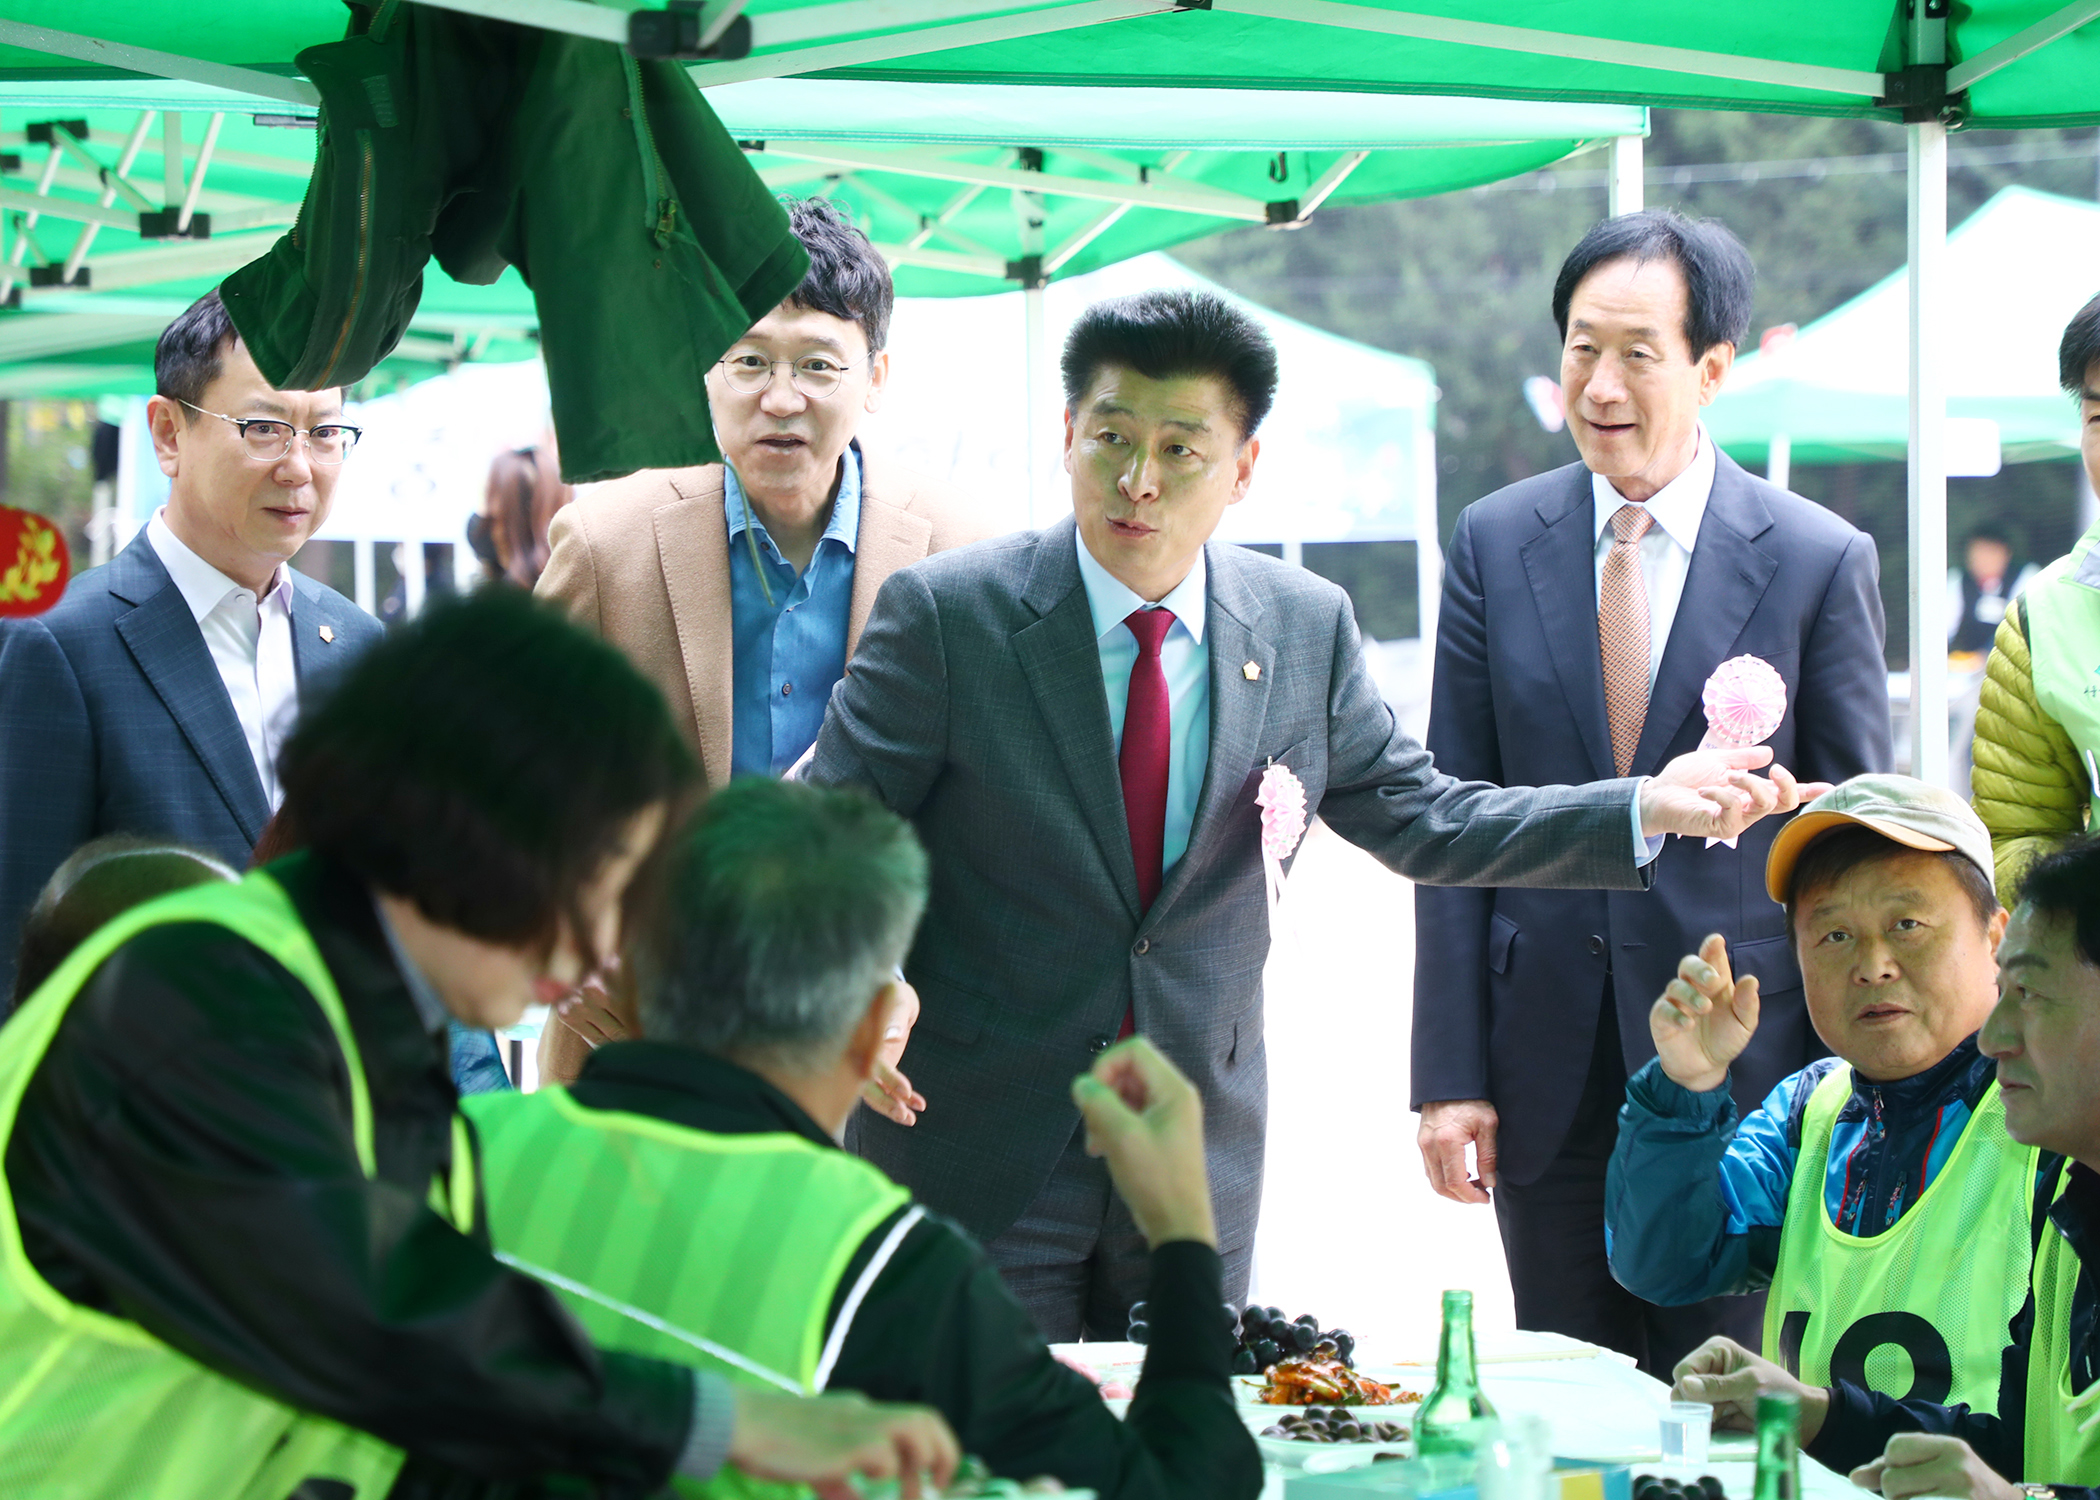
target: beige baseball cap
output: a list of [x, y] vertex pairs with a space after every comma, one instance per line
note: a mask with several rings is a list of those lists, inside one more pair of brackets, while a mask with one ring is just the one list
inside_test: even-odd
[[1773, 900], [1785, 904], [1790, 894], [1795, 866], [1805, 849], [1818, 837], [1842, 824], [1860, 824], [1899, 844], [1919, 850], [1960, 852], [1979, 868], [1995, 890], [1991, 835], [1968, 803], [1951, 791], [1907, 776], [1875, 773], [1852, 777], [1809, 804], [1777, 833], [1766, 866], [1766, 886]]

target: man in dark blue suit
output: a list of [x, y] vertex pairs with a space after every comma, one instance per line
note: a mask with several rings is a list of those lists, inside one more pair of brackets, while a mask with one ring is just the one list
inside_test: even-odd
[[0, 998], [11, 992], [20, 922], [46, 880], [77, 846], [100, 834], [123, 832], [168, 839], [242, 867], [279, 801], [274, 760], [301, 706], [325, 693], [382, 629], [352, 602], [288, 566], [328, 514], [336, 478], [358, 432], [343, 422], [341, 391], [283, 392], [269, 386], [236, 336], [215, 291], [190, 308], [163, 333], [156, 352], [157, 392], [147, 408], [156, 454], [171, 487], [167, 504], [114, 560], [75, 579], [59, 604], [42, 616], [0, 622]]
[[[1702, 686], [1724, 660], [1747, 654], [1767, 662], [1786, 684], [1786, 715], [1764, 743], [1803, 779], [1836, 782], [1893, 764], [1875, 543], [1821, 507], [1751, 476], [1711, 445], [1697, 413], [1718, 391], [1749, 325], [1754, 273], [1743, 246], [1721, 225], [1651, 210], [1601, 222], [1566, 259], [1554, 290], [1568, 423], [1583, 461], [1490, 494], [1461, 513], [1449, 552], [1426, 745], [1448, 773], [1516, 786], [1646, 775], [1702, 740]], [[1556, 1331], [1627, 1352], [1664, 1380], [1679, 1357], [1717, 1331], [1755, 1343], [1760, 1297], [1665, 1309], [1641, 1302], [1611, 1280], [1604, 1238], [1603, 1187], [1628, 1075], [1653, 1053], [1645, 1016], [1684, 954], [1718, 931], [1741, 971], [1760, 977], [1765, 1020], [1731, 1076], [1743, 1111], [1822, 1050], [1809, 1025], [1782, 909], [1766, 896], [1761, 875], [1779, 819], [1754, 826], [1734, 848], [1681, 840], [1661, 857], [1646, 892], [1418, 888], [1412, 1090], [1431, 1185], [1457, 1202], [1495, 1202], [1521, 1327]]]

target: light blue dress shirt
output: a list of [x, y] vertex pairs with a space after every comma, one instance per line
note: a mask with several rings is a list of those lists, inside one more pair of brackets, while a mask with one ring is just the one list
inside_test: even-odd
[[[1158, 605], [1177, 617], [1161, 645], [1161, 661], [1170, 699], [1170, 757], [1162, 858], [1162, 876], [1171, 871], [1186, 851], [1208, 764], [1210, 741], [1208, 650], [1204, 637], [1207, 607], [1207, 567], [1200, 550], [1188, 576]], [[1124, 618], [1149, 604], [1104, 569], [1075, 534], [1078, 562], [1093, 621], [1114, 747], [1120, 752], [1131, 675], [1138, 656], [1138, 645]]]
[[733, 641], [732, 774], [782, 774], [816, 741], [832, 689], [843, 677], [861, 497], [861, 472], [856, 450], [849, 446], [841, 461], [841, 476], [829, 523], [807, 567], [797, 576], [748, 504], [733, 469], [724, 468], [724, 497], [730, 569]]

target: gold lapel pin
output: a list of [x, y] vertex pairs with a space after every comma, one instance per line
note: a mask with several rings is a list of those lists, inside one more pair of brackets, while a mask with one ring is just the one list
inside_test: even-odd
[[1250, 682], [1260, 680], [1261, 669], [1258, 663], [1250, 660], [1244, 664], [1242, 670], [1244, 678]]
[[333, 644], [334, 634], [331, 626], [324, 624], [319, 627], [319, 637], [325, 643]]

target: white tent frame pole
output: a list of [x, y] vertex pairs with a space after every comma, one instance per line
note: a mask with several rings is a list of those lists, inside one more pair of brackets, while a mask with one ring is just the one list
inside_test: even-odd
[[1644, 139], [1637, 135], [1622, 135], [1610, 139], [1609, 150], [1607, 217], [1642, 211], [1645, 205], [1644, 182]]
[[944, 232], [952, 219], [963, 211], [988, 189], [980, 185], [973, 185], [963, 189], [906, 241], [906, 248], [915, 250], [925, 245], [934, 235]]
[[311, 108], [320, 104], [318, 91], [303, 79], [286, 77], [19, 22], [0, 20], [0, 43], [151, 76], [174, 79]]
[[[142, 112], [113, 171], [104, 174], [104, 186], [99, 197], [99, 208], [109, 209], [141, 149], [147, 134], [158, 113], [155, 109]], [[60, 280], [63, 285], [72, 283], [102, 226], [100, 222], [91, 222], [83, 225], [66, 260]]]
[[1441, 549], [1438, 492], [1438, 469], [1433, 420], [1422, 421], [1417, 453], [1413, 508], [1417, 550], [1418, 633], [1426, 656], [1425, 667], [1432, 663], [1440, 612], [1444, 557]]
[[971, 255], [927, 249], [915, 246], [876, 242], [873, 247], [893, 267], [898, 265], [919, 266], [928, 269], [985, 277], [1000, 281], [1006, 278], [1007, 264], [1003, 258]]
[[1129, 212], [1130, 204], [1114, 204], [1099, 214], [1080, 230], [1071, 236], [1054, 251], [1046, 254], [1043, 263], [1043, 271], [1046, 276], [1053, 276], [1096, 239]]
[[164, 113], [162, 120], [163, 208], [171, 210], [178, 208], [184, 189], [184, 173], [181, 111], [171, 110]]
[[1004, 188], [1261, 223], [1268, 222], [1268, 204], [1248, 196], [1186, 183], [1121, 182], [1044, 173], [1010, 166], [958, 162], [934, 152], [914, 149], [883, 151], [830, 143], [794, 141], [776, 143], [768, 141], [763, 156], [817, 162], [860, 171], [884, 172], [948, 182]]
[[1908, 124], [1909, 459], [1908, 481], [1911, 774], [1932, 785], [1947, 784], [1950, 742], [1947, 699], [1946, 564], [1946, 384], [1943, 331], [1946, 293], [1947, 132], [1937, 120]]
[[[1040, 282], [1023, 287], [1025, 379], [1024, 383], [1028, 522], [1031, 529], [1043, 526], [1042, 503], [1043, 478], [1040, 471], [1045, 454], [1041, 433], [1047, 390], [1045, 379], [1047, 348], [1045, 288]], [[1015, 190], [1012, 195], [1013, 207], [1019, 221], [1019, 244], [1023, 259], [1044, 255], [1044, 225], [1047, 218], [1043, 192]]]
[[1791, 466], [1791, 437], [1789, 433], [1782, 431], [1772, 433], [1768, 441], [1768, 452], [1765, 477], [1768, 483], [1782, 489], [1790, 488]]
[[1332, 0], [1213, 0], [1212, 10], [1470, 46], [1824, 92], [1878, 98], [1885, 93], [1884, 74], [1786, 62], [1471, 21], [1336, 3]]
[[[732, 62], [694, 64], [689, 70], [699, 87], [795, 75], [837, 68], [860, 66], [969, 46], [1076, 30], [1081, 27], [1175, 11], [1173, 0], [1076, 0], [1064, 5], [847, 42], [788, 49]], [[839, 31], [862, 29], [841, 18]], [[856, 7], [823, 7], [827, 11]], [[763, 42], [755, 33], [755, 46]]]
[[1322, 174], [1299, 200], [1298, 222], [1306, 221], [1326, 201], [1369, 156], [1369, 150], [1359, 149], [1346, 152]]
[[650, 7], [634, 4], [596, 4], [581, 0], [422, 0], [436, 8], [479, 17], [530, 26], [624, 46], [628, 36], [628, 15], [633, 11]]
[[[39, 210], [32, 208], [25, 211], [21, 220], [16, 226], [14, 241], [4, 267], [0, 272], [0, 304], [5, 304], [14, 289], [16, 276], [34, 242], [31, 235], [39, 217]], [[60, 152], [54, 145], [48, 153], [35, 195], [38, 199], [47, 199], [58, 169]]]
[[225, 116], [223, 112], [214, 112], [211, 117], [194, 166], [175, 227], [178, 234], [186, 234], [190, 226]]
[[110, 227], [135, 230], [139, 221], [136, 213], [104, 205], [97, 205], [48, 197], [9, 187], [0, 187], [0, 208], [24, 211], [45, 217], [79, 223], [91, 228]]
[[1949, 94], [1958, 93], [2075, 30], [2100, 17], [2100, 0], [2078, 0], [1977, 55], [1949, 69], [1946, 87]]

